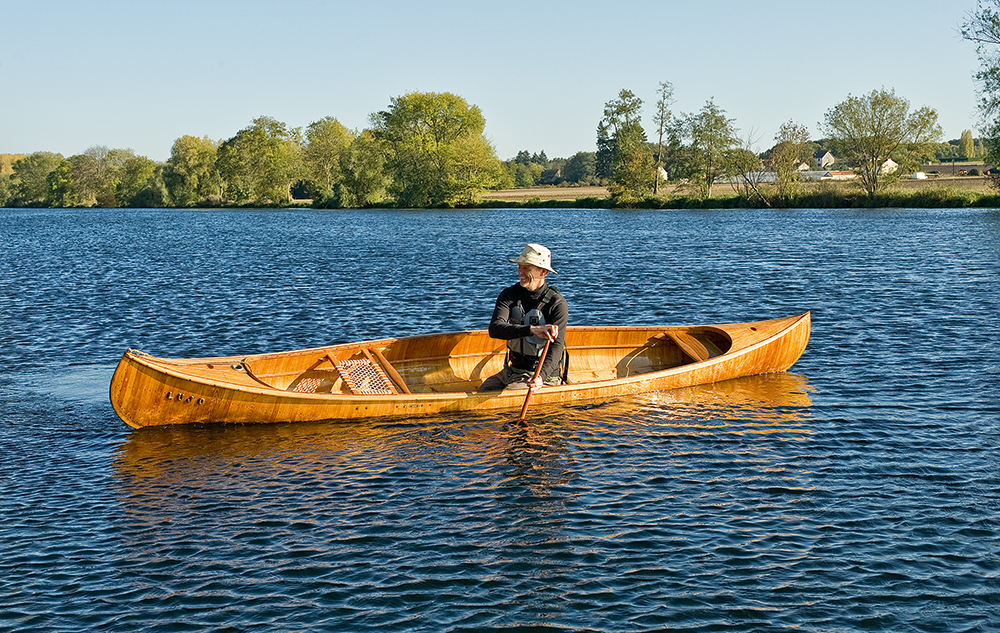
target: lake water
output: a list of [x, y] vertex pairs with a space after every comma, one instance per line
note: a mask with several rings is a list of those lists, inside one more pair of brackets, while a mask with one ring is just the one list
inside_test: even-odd
[[[1000, 210], [621, 211], [595, 210], [359, 211], [269, 210], [0, 210], [0, 631], [1000, 631], [1000, 416], [996, 328], [1000, 307]], [[127, 346], [162, 356], [205, 356], [277, 351], [360, 339], [486, 327], [498, 290], [516, 280], [510, 258], [529, 240], [551, 246], [558, 275], [550, 278], [570, 302], [570, 324], [685, 324], [746, 321], [813, 311], [813, 336], [801, 361], [786, 374], [566, 408], [531, 408], [527, 427], [512, 426], [510, 413], [317, 424], [184, 427], [131, 430], [115, 416], [106, 397], [112, 370]]]

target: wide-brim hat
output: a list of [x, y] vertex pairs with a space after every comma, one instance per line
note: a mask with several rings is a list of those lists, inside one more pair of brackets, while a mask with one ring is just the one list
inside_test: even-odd
[[510, 259], [510, 263], [533, 265], [553, 273], [558, 274], [552, 267], [551, 260], [551, 251], [547, 248], [538, 244], [527, 244], [517, 259]]

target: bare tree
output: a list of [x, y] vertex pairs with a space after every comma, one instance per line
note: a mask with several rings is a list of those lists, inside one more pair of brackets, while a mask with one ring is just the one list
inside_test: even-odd
[[657, 149], [653, 191], [654, 195], [658, 193], [658, 184], [660, 180], [660, 170], [664, 164], [662, 155], [663, 153], [663, 139], [671, 120], [672, 114], [668, 107], [674, 102], [673, 95], [673, 85], [669, 82], [661, 82], [657, 93], [659, 96], [654, 114], [654, 121], [657, 126], [658, 139], [657, 144]]
[[764, 193], [762, 185], [771, 180], [772, 175], [764, 170], [762, 162], [756, 149], [757, 141], [754, 130], [750, 128], [745, 139], [738, 139], [739, 145], [726, 151], [725, 156], [731, 178], [731, 184], [735, 192], [742, 197], [749, 204], [753, 204], [755, 200], [768, 207], [772, 206]]

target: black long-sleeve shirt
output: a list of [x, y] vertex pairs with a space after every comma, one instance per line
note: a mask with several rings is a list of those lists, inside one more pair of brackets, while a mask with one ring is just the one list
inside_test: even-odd
[[[519, 284], [514, 284], [504, 289], [498, 297], [489, 327], [489, 335], [494, 339], [508, 340], [531, 336], [530, 325], [525, 324], [517, 325], [510, 323], [511, 310], [519, 301], [525, 314], [537, 307], [545, 294], [551, 287], [556, 296], [541, 309], [546, 324], [556, 325], [560, 328], [557, 338], [550, 344], [540, 376], [544, 379], [558, 376], [560, 363], [565, 349], [565, 332], [568, 321], [568, 307], [564, 298], [556, 289], [545, 284], [535, 292], [530, 292]], [[511, 353], [511, 365], [520, 370], [534, 371], [537, 359]]]

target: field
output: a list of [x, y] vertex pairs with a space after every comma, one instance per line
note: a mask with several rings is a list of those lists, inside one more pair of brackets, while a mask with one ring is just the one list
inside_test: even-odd
[[[609, 196], [607, 188], [598, 186], [576, 187], [566, 187], [548, 186], [485, 192], [483, 199], [487, 201], [521, 203], [555, 201], [570, 201], [588, 198], [604, 199]], [[980, 176], [958, 176], [943, 175], [929, 177], [925, 180], [904, 179], [890, 188], [886, 193], [897, 192], [904, 193], [931, 190], [945, 190], [971, 192], [978, 194], [996, 194], [991, 188], [989, 178]], [[811, 181], [800, 184], [800, 193], [806, 195], [817, 192], [842, 192], [846, 194], [858, 191], [857, 185], [851, 181]], [[661, 194], [674, 195], [691, 195], [697, 193], [692, 188], [675, 185], [666, 185], [661, 188]], [[732, 196], [736, 191], [730, 184], [717, 184], [713, 189], [713, 196]]]
[[575, 200], [585, 198], [607, 198], [609, 194], [605, 187], [559, 187], [551, 186], [493, 191], [489, 191], [484, 194], [483, 199], [510, 202], [517, 202], [521, 203], [536, 199], [544, 201], [551, 200]]

